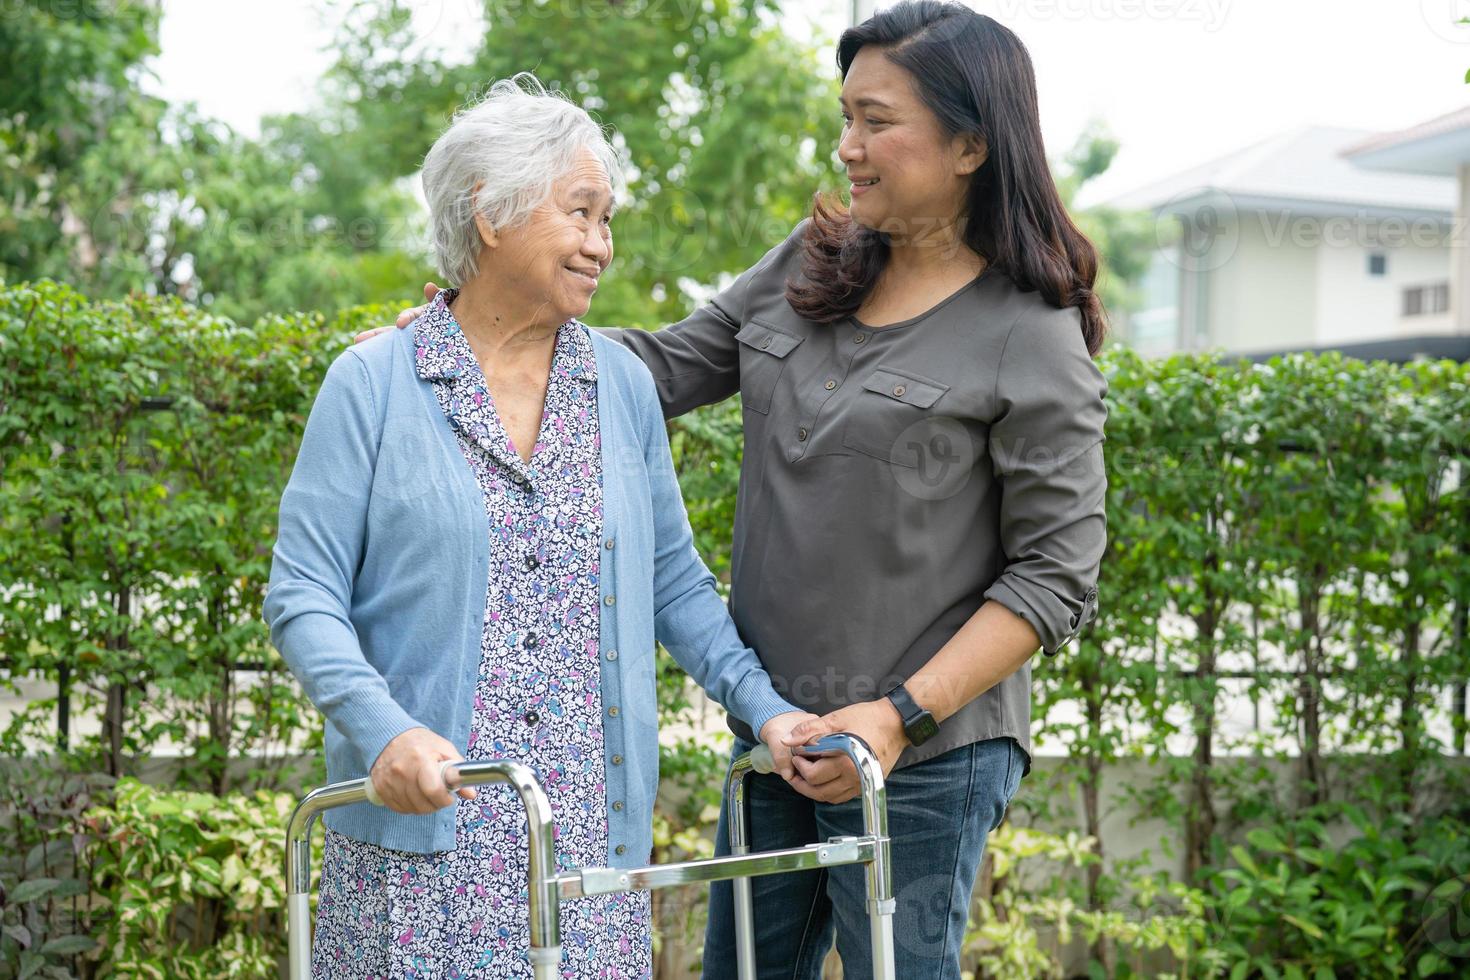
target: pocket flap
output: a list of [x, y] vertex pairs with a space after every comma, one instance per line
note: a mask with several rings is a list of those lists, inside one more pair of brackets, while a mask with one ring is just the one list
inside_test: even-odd
[[736, 340], [754, 349], [763, 351], [779, 358], [784, 358], [806, 338], [791, 335], [759, 321], [752, 320], [741, 328], [735, 335]]
[[930, 407], [948, 390], [949, 386], [926, 378], [888, 368], [878, 368], [863, 383], [863, 389], [887, 396], [916, 407], [926, 409]]

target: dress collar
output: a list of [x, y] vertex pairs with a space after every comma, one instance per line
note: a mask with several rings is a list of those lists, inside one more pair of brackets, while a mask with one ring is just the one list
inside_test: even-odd
[[[472, 348], [448, 305], [458, 293], [457, 288], [438, 291], [425, 311], [412, 325], [415, 335], [416, 365], [419, 376], [428, 381], [444, 381], [459, 378], [473, 368], [478, 374], [478, 366]], [[552, 368], [552, 372], [571, 379], [593, 382], [597, 380], [596, 358], [587, 328], [574, 318], [559, 328]]]

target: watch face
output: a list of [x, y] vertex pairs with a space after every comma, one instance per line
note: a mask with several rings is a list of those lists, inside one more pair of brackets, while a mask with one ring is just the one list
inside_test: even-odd
[[906, 729], [906, 733], [911, 743], [916, 746], [920, 745], [938, 733], [939, 728], [932, 715], [925, 711], [922, 716]]

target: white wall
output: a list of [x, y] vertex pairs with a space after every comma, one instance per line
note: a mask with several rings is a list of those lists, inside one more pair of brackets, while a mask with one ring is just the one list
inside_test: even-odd
[[[1408, 242], [1390, 247], [1376, 247], [1370, 242], [1354, 241], [1346, 244], [1325, 242], [1317, 250], [1317, 273], [1314, 286], [1318, 293], [1318, 311], [1314, 342], [1321, 345], [1391, 339], [1396, 337], [1450, 332], [1450, 314], [1402, 317], [1402, 293], [1406, 287], [1447, 281], [1450, 273], [1450, 256], [1447, 241], [1430, 241], [1419, 244]], [[1384, 276], [1368, 275], [1369, 255], [1377, 253], [1385, 255], [1386, 267]]]
[[[1409, 286], [1445, 282], [1449, 277], [1451, 263], [1448, 228], [1401, 221], [1387, 226], [1357, 217], [1327, 218], [1277, 210], [1241, 212], [1214, 226], [1207, 251], [1181, 252], [1176, 244], [1156, 250], [1142, 289], [1142, 308], [1130, 321], [1130, 339], [1144, 354], [1161, 355], [1181, 349], [1219, 348], [1238, 353], [1393, 339], [1398, 337], [1452, 332], [1452, 313], [1402, 317], [1402, 291]], [[1385, 275], [1373, 276], [1368, 273], [1370, 253], [1386, 255]], [[1175, 316], [1164, 315], [1165, 304], [1174, 304]], [[1200, 315], [1204, 320], [1202, 332], [1194, 327]], [[1196, 300], [1194, 283], [1204, 293]]]
[[1297, 244], [1290, 235], [1278, 236], [1276, 227], [1261, 214], [1242, 212], [1230, 227], [1234, 234], [1233, 249], [1227, 236], [1217, 245], [1216, 263], [1208, 277], [1206, 345], [1238, 353], [1314, 344], [1317, 313], [1316, 256], [1313, 247]]

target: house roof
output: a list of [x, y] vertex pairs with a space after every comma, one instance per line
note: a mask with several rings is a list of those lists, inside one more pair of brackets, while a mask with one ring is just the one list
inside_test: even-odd
[[1228, 204], [1240, 210], [1273, 210], [1289, 207], [1296, 211], [1326, 215], [1365, 213], [1372, 216], [1432, 217], [1446, 220], [1452, 215], [1456, 198], [1455, 181], [1450, 178], [1368, 170], [1343, 155], [1345, 149], [1363, 144], [1374, 135], [1373, 131], [1336, 127], [1310, 126], [1283, 133], [1105, 202], [1111, 207], [1188, 214], [1207, 203]]
[[1344, 155], [1354, 163], [1363, 168], [1408, 174], [1454, 177], [1462, 163], [1470, 163], [1470, 105], [1401, 130], [1376, 134], [1344, 149]]

